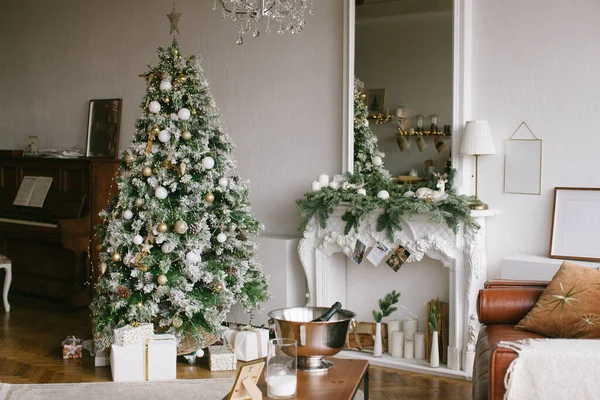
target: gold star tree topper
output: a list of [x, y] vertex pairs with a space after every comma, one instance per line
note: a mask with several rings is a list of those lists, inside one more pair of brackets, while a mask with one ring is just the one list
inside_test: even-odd
[[170, 34], [172, 34], [176, 31], [179, 35], [180, 34], [179, 29], [179, 24], [182, 13], [177, 13], [177, 11], [175, 7], [175, 3], [173, 3], [173, 7], [171, 13], [167, 15], [171, 25], [170, 26]]

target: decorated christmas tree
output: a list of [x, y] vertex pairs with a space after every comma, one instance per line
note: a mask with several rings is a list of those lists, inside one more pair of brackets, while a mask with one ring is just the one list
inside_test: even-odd
[[[175, 38], [170, 48], [158, 48], [159, 62], [142, 75], [146, 80], [146, 94], [141, 104], [142, 115], [137, 121], [134, 139], [125, 152], [117, 180], [119, 191], [118, 197], [100, 214], [103, 220], [98, 232], [103, 243], [99, 267], [101, 273], [91, 305], [95, 334], [112, 336], [112, 329], [134, 322], [153, 322], [156, 330], [194, 339], [199, 348], [209, 344], [208, 338], [220, 333], [224, 321], [232, 305], [239, 303], [247, 308], [256, 308], [268, 298], [267, 279], [255, 258], [255, 244], [251, 238], [261, 230], [261, 224], [251, 215], [247, 184], [235, 176], [235, 164], [231, 154], [233, 146], [229, 137], [222, 129], [211, 94], [197, 57], [183, 57]], [[169, 16], [172, 34], [181, 15], [174, 11]]]
[[369, 127], [369, 113], [365, 98], [363, 82], [355, 77], [354, 92], [354, 173], [362, 175], [364, 180], [374, 173], [378, 173], [382, 175], [386, 178], [390, 177], [388, 170], [384, 167], [383, 160], [384, 154], [378, 149], [378, 140]]

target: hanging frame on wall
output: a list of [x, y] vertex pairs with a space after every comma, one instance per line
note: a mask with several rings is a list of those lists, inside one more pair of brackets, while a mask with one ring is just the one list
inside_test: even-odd
[[[521, 194], [540, 195], [542, 191], [542, 140], [537, 137], [529, 127], [526, 122], [522, 122], [509, 139], [505, 140], [505, 160], [504, 193]], [[523, 127], [527, 129], [531, 137], [527, 138], [517, 138], [515, 137]]]

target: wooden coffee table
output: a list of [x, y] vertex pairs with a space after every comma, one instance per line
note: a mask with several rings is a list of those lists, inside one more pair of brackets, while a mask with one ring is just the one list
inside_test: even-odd
[[[364, 381], [364, 399], [369, 400], [369, 364], [367, 360], [331, 358], [334, 366], [325, 373], [315, 374], [298, 370], [297, 395], [294, 399], [309, 400], [352, 400], [358, 389], [361, 381]], [[267, 389], [263, 372], [258, 385], [263, 394], [263, 399], [268, 399], [267, 394]]]

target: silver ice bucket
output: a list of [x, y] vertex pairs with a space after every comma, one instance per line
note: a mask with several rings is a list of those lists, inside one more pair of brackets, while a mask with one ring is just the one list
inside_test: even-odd
[[324, 358], [328, 356], [333, 356], [340, 352], [344, 347], [349, 326], [355, 317], [355, 313], [344, 309], [338, 311], [328, 322], [309, 322], [324, 314], [330, 308], [324, 307], [297, 307], [280, 309], [272, 311], [268, 314], [275, 324], [277, 338], [287, 338], [297, 340], [298, 369], [314, 372], [324, 372], [333, 366], [332, 362]]

